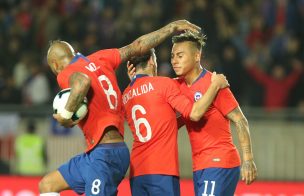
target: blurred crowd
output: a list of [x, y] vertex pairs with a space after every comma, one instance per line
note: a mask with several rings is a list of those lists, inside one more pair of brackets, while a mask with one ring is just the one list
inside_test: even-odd
[[[236, 97], [242, 105], [263, 107], [270, 111], [288, 107], [297, 107], [304, 108], [304, 79], [303, 75], [304, 53], [304, 0], [139, 0], [0, 0], [0, 104], [10, 103], [14, 104], [35, 105], [50, 103], [58, 89], [55, 78], [47, 67], [46, 54], [49, 41], [59, 39], [68, 41], [83, 54], [87, 55], [97, 50], [106, 48], [121, 47], [130, 43], [139, 36], [155, 30], [174, 20], [185, 19], [200, 26], [207, 37], [207, 44], [203, 50], [202, 67], [225, 74], [230, 82], [231, 88]], [[173, 77], [175, 76], [170, 64], [171, 39], [156, 48], [158, 59], [158, 69], [159, 75]], [[129, 84], [125, 66], [121, 66], [117, 73], [121, 91]]]

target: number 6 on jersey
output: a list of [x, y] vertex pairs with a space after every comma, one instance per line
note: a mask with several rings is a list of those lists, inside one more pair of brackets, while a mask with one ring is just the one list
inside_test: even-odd
[[[132, 108], [132, 117], [136, 131], [136, 134], [140, 142], [146, 142], [150, 140], [152, 136], [151, 127], [149, 123], [146, 118], [140, 118], [136, 119], [136, 111], [138, 111], [142, 114], [146, 114], [146, 111], [144, 107], [140, 105], [134, 105]], [[145, 137], [140, 133], [140, 124], [142, 124], [144, 125], [146, 129], [146, 133], [147, 133]]]

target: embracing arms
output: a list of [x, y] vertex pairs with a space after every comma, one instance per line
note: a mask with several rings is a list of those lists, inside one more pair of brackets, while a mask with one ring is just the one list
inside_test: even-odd
[[158, 30], [142, 36], [138, 38], [130, 44], [119, 49], [121, 60], [123, 62], [128, 60], [133, 56], [139, 56], [144, 54], [150, 50], [150, 49], [155, 47], [161, 43], [167, 38], [173, 34], [174, 33], [185, 30], [189, 30], [197, 33], [200, 31], [200, 27], [197, 26], [185, 20], [177, 20], [179, 21], [172, 22]]
[[194, 103], [190, 114], [190, 119], [193, 121], [199, 121], [208, 109], [209, 107], [212, 103], [217, 94], [220, 89], [228, 87], [229, 85], [228, 81], [227, 81], [225, 76], [222, 74], [217, 74], [214, 72], [213, 72], [211, 80], [211, 84], [208, 88], [208, 89], [204, 95], [204, 96]]

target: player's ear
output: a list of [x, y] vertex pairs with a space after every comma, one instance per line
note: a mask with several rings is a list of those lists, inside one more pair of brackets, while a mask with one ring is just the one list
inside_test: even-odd
[[148, 61], [147, 64], [148, 62], [148, 66], [154, 66], [154, 64], [155, 64], [152, 56], [151, 56]]
[[54, 60], [53, 60], [50, 65], [53, 72], [56, 74], [58, 73], [59, 64]]

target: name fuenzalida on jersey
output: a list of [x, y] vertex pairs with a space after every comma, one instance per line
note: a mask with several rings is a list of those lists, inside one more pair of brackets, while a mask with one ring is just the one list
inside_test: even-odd
[[153, 85], [149, 82], [149, 83], [146, 84], [146, 83], [139, 86], [139, 87], [132, 89], [131, 89], [126, 93], [123, 95], [123, 103], [125, 104], [131, 99], [134, 97], [139, 96], [143, 94], [149, 93], [150, 92], [154, 90], [154, 89]]

